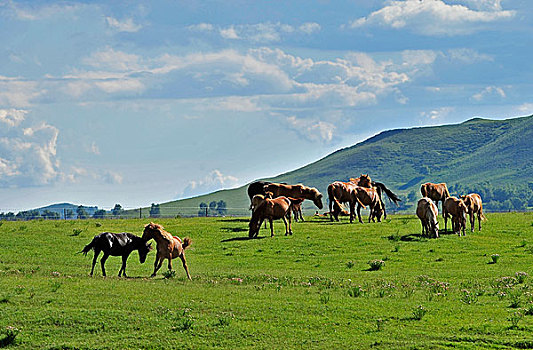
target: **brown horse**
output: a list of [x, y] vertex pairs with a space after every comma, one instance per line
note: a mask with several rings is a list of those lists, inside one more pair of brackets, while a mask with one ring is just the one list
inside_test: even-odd
[[305, 221], [302, 214], [302, 204], [305, 199], [299, 198], [301, 199], [289, 198], [291, 202], [292, 208], [292, 214], [293, 212], [295, 222], [298, 222], [298, 220]]
[[369, 188], [373, 188], [377, 191], [382, 208], [384, 217], [386, 220], [387, 216], [382, 194], [385, 193], [391, 202], [397, 205], [402, 200], [382, 183], [373, 181], [368, 174], [362, 174], [357, 178], [350, 178], [350, 182], [354, 183], [356, 185], [363, 187]]
[[266, 194], [265, 195], [259, 194], [254, 195], [251, 200], [250, 210], [255, 211], [255, 209], [258, 205], [260, 203], [266, 198], [272, 199], [273, 197], [273, 196], [272, 192], [266, 192]]
[[365, 207], [367, 204], [370, 208], [369, 223], [375, 216], [379, 222], [381, 222], [381, 218], [383, 211], [382, 203], [376, 190], [372, 188], [361, 187], [356, 185], [351, 192], [350, 209], [350, 222], [352, 222], [354, 217], [354, 208], [356, 203], [358, 204], [357, 209], [357, 214], [359, 222], [363, 223], [360, 212], [361, 207]]
[[352, 198], [351, 193], [356, 186], [353, 182], [346, 182], [336, 181], [330, 184], [329, 183], [327, 190], [328, 194], [329, 206], [329, 212], [331, 222], [335, 219], [335, 221], [339, 221], [338, 217], [342, 210], [342, 203], [350, 202]]
[[272, 183], [264, 185], [264, 191], [267, 192], [269, 191], [273, 193], [274, 198], [282, 196], [294, 198], [299, 199], [301, 198], [311, 200], [319, 209], [323, 209], [322, 198], [322, 194], [315, 188], [305, 186], [301, 184], [293, 185], [289, 185], [277, 183]]
[[[274, 236], [273, 227], [273, 219], [282, 219], [285, 225], [286, 231], [285, 235], [292, 234], [290, 208], [291, 210], [291, 201], [286, 197], [282, 196], [272, 199], [266, 198], [261, 201], [254, 210], [249, 224], [249, 237], [252, 238], [257, 237], [260, 228], [264, 220], [268, 219], [271, 231], [271, 237]], [[288, 217], [288, 225], [287, 222], [287, 215]]]
[[421, 193], [423, 197], [427, 197], [433, 200], [437, 206], [440, 200], [444, 206], [444, 202], [450, 195], [446, 183], [434, 184], [436, 183], [426, 183], [421, 185]]
[[482, 202], [480, 195], [475, 193], [473, 193], [466, 195], [460, 197], [466, 205], [471, 225], [471, 232], [474, 232], [475, 218], [474, 214], [477, 214], [479, 231], [481, 231], [481, 221], [486, 219], [483, 213]]
[[417, 206], [416, 213], [421, 222], [422, 226], [422, 235], [425, 236], [430, 237], [430, 232], [435, 238], [439, 238], [439, 224], [437, 218], [438, 210], [435, 204], [431, 199], [427, 197], [422, 197], [418, 202]]
[[145, 227], [142, 237], [146, 242], [153, 238], [156, 242], [157, 255], [154, 264], [154, 271], [151, 277], [155, 277], [157, 272], [161, 267], [164, 259], [168, 259], [168, 269], [172, 271], [172, 259], [178, 257], [180, 258], [188, 278], [190, 281], [191, 279], [185, 257], [185, 249], [193, 243], [190, 238], [186, 237], [182, 240], [166, 231], [164, 229], [161, 225], [151, 222], [145, 226]]
[[465, 204], [462, 200], [458, 198], [453, 196], [449, 196], [443, 203], [443, 215], [445, 222], [445, 232], [447, 229], [447, 219], [451, 216], [452, 225], [452, 229], [454, 233], [461, 235], [461, 230], [464, 236], [465, 235], [466, 219], [467, 208]]

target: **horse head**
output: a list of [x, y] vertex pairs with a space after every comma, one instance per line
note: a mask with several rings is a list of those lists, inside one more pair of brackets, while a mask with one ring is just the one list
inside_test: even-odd
[[139, 259], [141, 264], [145, 262], [147, 255], [153, 248], [152, 249], [152, 244], [147, 242], [144, 242], [144, 244], [142, 244], [138, 251], [139, 253]]
[[371, 179], [368, 174], [361, 174], [359, 180], [359, 186], [364, 187], [368, 187], [368, 188], [372, 187], [372, 184]]
[[314, 196], [313, 197], [313, 203], [320, 209], [324, 208], [323, 207], [322, 200], [323, 195], [317, 190], [312, 188]]
[[149, 224], [145, 225], [145, 226], [142, 237], [143, 240], [148, 241], [153, 238], [155, 238], [156, 232], [160, 232], [160, 229], [164, 228], [161, 225], [150, 222]]

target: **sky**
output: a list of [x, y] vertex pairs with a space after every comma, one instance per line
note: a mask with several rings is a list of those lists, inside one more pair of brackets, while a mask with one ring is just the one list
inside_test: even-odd
[[533, 114], [533, 6], [530, 0], [408, 0], [196, 1], [0, 1], [0, 212], [25, 210], [65, 202], [110, 209], [117, 203], [129, 209], [244, 185], [256, 179], [274, 176], [309, 164], [341, 148], [351, 146], [384, 130], [457, 123], [476, 117], [502, 119]]

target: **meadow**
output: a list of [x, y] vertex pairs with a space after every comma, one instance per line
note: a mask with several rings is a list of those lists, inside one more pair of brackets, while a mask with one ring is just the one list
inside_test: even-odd
[[262, 229], [259, 239], [248, 240], [248, 218], [219, 218], [153, 219], [175, 235], [192, 237], [192, 247], [185, 252], [193, 281], [188, 281], [179, 260], [174, 261], [174, 274], [167, 274], [166, 263], [156, 277], [150, 279], [156, 252], [149, 253], [146, 263], [141, 265], [136, 251], [128, 259], [128, 278], [117, 278], [121, 258], [111, 256], [106, 263], [107, 277], [102, 277], [99, 263], [95, 269], [95, 277], [89, 276], [93, 252], [86, 257], [78, 253], [96, 234], [104, 231], [141, 233], [149, 219], [0, 222], [0, 347], [19, 349], [79, 349], [258, 348], [449, 349], [504, 349], [533, 347], [533, 213], [488, 214], [482, 231], [460, 236], [442, 233], [439, 239], [422, 239], [420, 223], [413, 215], [394, 215], [381, 223], [349, 224], [346, 220], [332, 224], [327, 218], [308, 217], [306, 222], [293, 224], [294, 236], [284, 236], [283, 222], [275, 223], [276, 236], [270, 239], [268, 230]]

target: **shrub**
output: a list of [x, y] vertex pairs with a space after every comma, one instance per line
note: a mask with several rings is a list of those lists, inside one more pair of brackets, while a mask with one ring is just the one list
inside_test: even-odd
[[368, 262], [368, 263], [370, 266], [370, 270], [374, 271], [379, 270], [385, 265], [385, 261], [379, 259], [375, 259]]
[[0, 341], [0, 347], [6, 347], [15, 343], [15, 340], [17, 336], [20, 332], [20, 330], [14, 327], [10, 326], [8, 326], [4, 331], [4, 336]]
[[176, 275], [176, 271], [172, 270], [168, 270], [163, 273], [163, 277], [166, 279], [170, 279], [175, 277]]
[[427, 309], [421, 305], [420, 305], [416, 307], [415, 307], [412, 312], [413, 314], [413, 318], [416, 320], [420, 320], [424, 317], [427, 312]]
[[352, 297], [360, 297], [364, 295], [365, 294], [365, 290], [360, 286], [353, 286], [348, 288], [348, 295]]
[[516, 271], [515, 276], [519, 284], [524, 283], [528, 276], [529, 275], [525, 272], [517, 272]]

